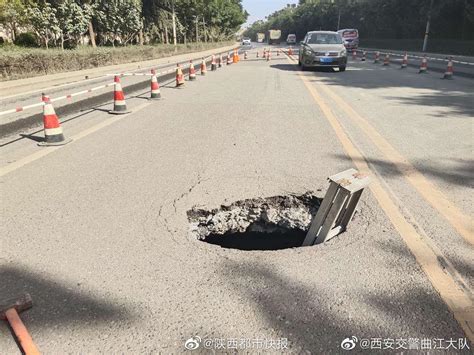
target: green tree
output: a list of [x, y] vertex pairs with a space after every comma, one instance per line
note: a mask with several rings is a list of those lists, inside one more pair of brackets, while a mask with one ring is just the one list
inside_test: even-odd
[[46, 2], [40, 6], [38, 5], [33, 5], [25, 9], [25, 13], [29, 20], [29, 24], [34, 30], [38, 37], [42, 39], [44, 44], [47, 49], [49, 48], [49, 42], [59, 36], [61, 32], [58, 21], [56, 15], [57, 10], [50, 5], [52, 4]]

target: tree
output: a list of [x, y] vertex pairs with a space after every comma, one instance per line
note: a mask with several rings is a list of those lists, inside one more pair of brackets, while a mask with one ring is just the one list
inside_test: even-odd
[[83, 8], [73, 0], [64, 0], [58, 5], [56, 16], [60, 30], [61, 48], [64, 49], [64, 43], [67, 41], [73, 41], [76, 45], [80, 35], [86, 32], [90, 22], [91, 14], [87, 7]]
[[25, 13], [29, 20], [29, 24], [34, 30], [37, 35], [42, 39], [44, 44], [47, 49], [49, 48], [49, 41], [57, 37], [61, 32], [58, 21], [56, 15], [57, 10], [51, 6], [47, 1], [41, 7], [34, 5], [30, 7], [26, 8]]
[[11, 38], [13, 42], [16, 40], [18, 29], [21, 25], [25, 24], [27, 19], [25, 16], [25, 6], [22, 0], [0, 0], [0, 22], [4, 25], [6, 30], [10, 33]]

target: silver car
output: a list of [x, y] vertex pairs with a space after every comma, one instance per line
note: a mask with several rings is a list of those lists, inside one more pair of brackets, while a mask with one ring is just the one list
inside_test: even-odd
[[299, 52], [299, 64], [303, 70], [310, 67], [324, 67], [339, 68], [339, 71], [345, 71], [347, 63], [347, 52], [340, 34], [336, 32], [328, 31], [312, 31], [307, 33], [301, 44]]

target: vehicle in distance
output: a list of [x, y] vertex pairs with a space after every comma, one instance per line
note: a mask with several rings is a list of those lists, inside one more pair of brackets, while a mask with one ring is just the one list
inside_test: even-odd
[[302, 68], [304, 70], [310, 67], [326, 67], [339, 68], [339, 71], [345, 71], [347, 62], [347, 51], [343, 43], [342, 37], [339, 33], [330, 31], [312, 31], [307, 33], [301, 44], [299, 52], [299, 59], [298, 63]]
[[257, 42], [259, 43], [263, 43], [265, 39], [265, 33], [257, 33]]
[[287, 41], [286, 39], [287, 44], [296, 44], [296, 35], [294, 34], [289, 34], [287, 37]]
[[247, 37], [244, 37], [242, 40], [242, 45], [251, 45], [251, 39]]
[[277, 30], [271, 29], [273, 30], [269, 30], [267, 34], [268, 42], [269, 45], [274, 44], [278, 44], [280, 43], [281, 35], [281, 30]]
[[344, 44], [347, 49], [357, 49], [359, 44], [359, 37], [358, 30], [356, 29], [343, 29], [338, 31], [338, 32], [341, 36], [343, 38]]

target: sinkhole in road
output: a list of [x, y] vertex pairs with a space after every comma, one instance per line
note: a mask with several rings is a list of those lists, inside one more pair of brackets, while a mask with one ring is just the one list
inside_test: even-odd
[[316, 213], [322, 200], [309, 191], [301, 195], [294, 194], [274, 196], [266, 198], [256, 198], [237, 201], [229, 205], [223, 205], [218, 208], [209, 210], [193, 208], [187, 212], [191, 236], [201, 241], [227, 248], [242, 250], [276, 250], [299, 247], [303, 245], [302, 244], [313, 217]]

